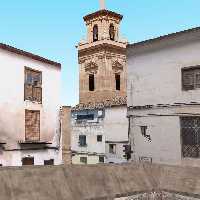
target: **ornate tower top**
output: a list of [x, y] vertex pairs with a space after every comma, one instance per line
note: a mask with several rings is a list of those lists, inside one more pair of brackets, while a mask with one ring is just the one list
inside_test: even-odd
[[110, 11], [105, 9], [105, 0], [100, 0], [100, 10], [93, 13], [87, 15], [83, 18], [86, 24], [87, 30], [87, 35], [86, 40], [81, 41], [78, 45], [78, 53], [80, 69], [80, 103], [99, 102], [104, 102], [108, 100], [111, 100], [116, 97], [126, 97], [126, 50], [127, 40], [121, 39], [119, 34], [120, 32], [120, 23], [123, 17], [123, 16], [115, 12]]

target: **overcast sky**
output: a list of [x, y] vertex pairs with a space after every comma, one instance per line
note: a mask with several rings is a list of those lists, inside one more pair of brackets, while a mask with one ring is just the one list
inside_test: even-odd
[[[62, 93], [61, 97], [63, 105], [75, 105], [78, 101], [78, 89], [79, 85], [78, 80], [78, 74], [77, 51], [75, 46], [81, 38], [85, 38], [86, 32], [85, 26], [82, 17], [99, 9], [99, 0], [0, 0], [0, 42], [8, 44], [13, 46], [62, 63]], [[144, 40], [166, 34], [179, 31], [198, 26], [200, 26], [200, 0], [106, 0], [106, 8], [124, 15], [124, 17], [121, 28], [122, 35], [127, 38], [130, 43]]]

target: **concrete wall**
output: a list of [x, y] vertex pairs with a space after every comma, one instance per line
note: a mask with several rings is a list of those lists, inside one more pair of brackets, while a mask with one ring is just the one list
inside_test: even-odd
[[[59, 128], [58, 122], [60, 101], [60, 76], [61, 72], [59, 68], [54, 66], [30, 59], [4, 50], [0, 50], [1, 71], [0, 76], [1, 83], [0, 86], [1, 95], [0, 96], [0, 109], [2, 114], [0, 116], [0, 128], [1, 132], [0, 140], [7, 142], [4, 146], [6, 150], [13, 151], [11, 156], [11, 152], [7, 152], [3, 151], [2, 160], [0, 162], [4, 163], [7, 165], [21, 165], [21, 155], [27, 152], [20, 153], [12, 150], [19, 150], [20, 146], [18, 145], [18, 141], [25, 141], [25, 109], [36, 110], [40, 110], [40, 137], [41, 141], [52, 142], [52, 146], [57, 146], [59, 142], [57, 139], [57, 136]], [[42, 104], [34, 103], [28, 101], [24, 101], [24, 67], [28, 67], [42, 72]], [[35, 152], [36, 156], [36, 160], [40, 160], [40, 153]], [[51, 153], [55, 155], [51, 157], [55, 159], [57, 161], [57, 153]], [[39, 161], [35, 164], [40, 164], [43, 160], [43, 156], [41, 156], [41, 162]], [[43, 153], [43, 155], [45, 151], [48, 158], [48, 151], [41, 150]], [[55, 161], [59, 164], [60, 162]], [[61, 162], [61, 156], [60, 159]]]
[[159, 192], [161, 191], [176, 195], [177, 197], [182, 196], [178, 199], [200, 199], [200, 187], [199, 178], [200, 180], [199, 168], [157, 165], [140, 165], [132, 163], [133, 164], [113, 165], [78, 166], [33, 167], [15, 168], [4, 168], [0, 169], [0, 194], [2, 200], [64, 200], [112, 200], [116, 198], [129, 197], [146, 193]]

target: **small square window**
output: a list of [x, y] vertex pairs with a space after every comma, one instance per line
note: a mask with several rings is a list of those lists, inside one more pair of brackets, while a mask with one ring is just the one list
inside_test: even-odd
[[104, 156], [99, 156], [99, 163], [104, 163]]
[[26, 157], [22, 159], [22, 165], [34, 165], [34, 157]]
[[49, 159], [51, 160], [44, 160], [44, 165], [54, 165], [54, 159]]
[[87, 157], [80, 157], [80, 162], [84, 164], [87, 164]]
[[116, 154], [116, 144], [109, 144], [109, 153], [114, 154]]
[[97, 135], [97, 142], [102, 142], [102, 135]]

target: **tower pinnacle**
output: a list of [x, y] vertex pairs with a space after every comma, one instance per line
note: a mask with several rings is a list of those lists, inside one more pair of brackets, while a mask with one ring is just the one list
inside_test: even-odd
[[100, 10], [104, 10], [105, 8], [105, 0], [100, 0]]

